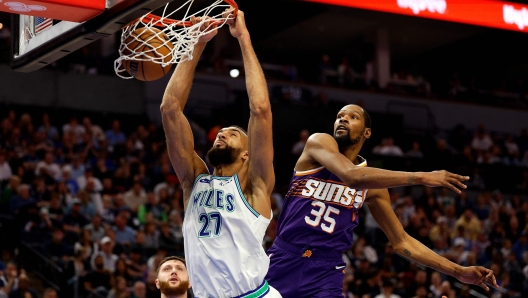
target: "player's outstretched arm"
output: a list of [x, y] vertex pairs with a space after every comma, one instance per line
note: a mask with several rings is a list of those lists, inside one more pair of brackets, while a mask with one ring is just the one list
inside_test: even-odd
[[273, 166], [272, 122], [271, 108], [266, 81], [262, 69], [252, 46], [250, 36], [245, 24], [245, 17], [243, 12], [239, 10], [236, 19], [229, 22], [230, 31], [233, 36], [238, 39], [242, 53], [245, 72], [246, 86], [249, 98], [250, 112], [250, 118], [248, 126], [248, 141], [249, 163], [246, 188], [249, 186], [249, 193], [251, 193], [250, 203], [254, 209], [265, 217], [269, 217], [271, 213], [270, 195], [273, 189], [275, 181]]
[[426, 266], [443, 273], [450, 275], [467, 284], [472, 284], [480, 286], [486, 290], [489, 290], [485, 283], [491, 284], [493, 286], [498, 288], [493, 271], [479, 266], [464, 267], [454, 263], [438, 255], [423, 244], [407, 234], [395, 214], [391, 206], [389, 195], [387, 189], [376, 189], [370, 190], [366, 201], [367, 205], [372, 215], [389, 239], [397, 253], [406, 258]]
[[470, 179], [466, 176], [462, 176], [445, 171], [423, 172], [411, 172], [393, 171], [368, 167], [359, 167], [353, 164], [348, 158], [341, 154], [337, 143], [331, 135], [322, 133], [316, 133], [309, 137], [307, 143], [299, 161], [304, 163], [314, 161], [336, 175], [351, 188], [361, 189], [380, 188], [387, 188], [411, 185], [424, 185], [432, 187], [447, 187], [460, 194], [460, 189], [464, 189], [467, 187], [462, 182]]
[[[202, 37], [195, 46], [192, 59], [178, 64], [166, 88], [160, 108], [162, 117], [162, 122], [166, 137], [169, 157], [179, 179], [184, 191], [184, 199], [186, 205], [195, 178], [200, 174], [208, 172], [206, 165], [194, 151], [194, 141], [191, 128], [187, 119], [183, 113], [183, 110], [188, 98], [191, 88], [196, 66], [207, 42], [217, 34], [217, 29]], [[202, 20], [194, 17], [190, 20], [196, 24]], [[209, 24], [205, 23], [200, 29], [205, 30]]]

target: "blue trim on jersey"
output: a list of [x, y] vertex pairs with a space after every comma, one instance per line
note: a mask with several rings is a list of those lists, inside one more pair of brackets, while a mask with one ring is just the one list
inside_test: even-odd
[[[202, 176], [206, 176], [210, 174], [199, 174], [195, 179], [195, 180], [193, 184], [193, 186], [191, 190], [191, 195], [197, 183]], [[186, 212], [186, 210], [189, 204], [193, 198], [192, 199], [192, 195], [189, 199], [188, 203], [187, 201], [187, 206], [185, 206], [184, 211], [184, 215]]]
[[238, 190], [241, 198], [244, 203], [251, 212], [257, 217], [261, 216], [260, 215], [256, 210], [254, 210], [245, 197], [242, 191], [238, 177], [238, 174], [236, 174], [232, 177], [234, 177], [236, 184]]
[[262, 284], [255, 289], [251, 291], [245, 293], [241, 295], [232, 298], [260, 298], [265, 296], [269, 291], [269, 285], [267, 281], [268, 280], [264, 280]]

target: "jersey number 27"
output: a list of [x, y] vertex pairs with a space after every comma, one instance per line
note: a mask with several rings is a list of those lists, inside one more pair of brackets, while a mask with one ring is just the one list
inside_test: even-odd
[[[201, 213], [199, 216], [199, 222], [203, 223], [199, 233], [199, 238], [210, 238], [219, 236], [221, 232], [222, 224], [222, 215], [218, 212], [213, 212], [209, 213]], [[213, 220], [215, 225], [211, 227], [212, 231], [211, 231], [209, 226], [213, 224]]]
[[[315, 208], [311, 210], [311, 215], [315, 216], [314, 220], [309, 216], [305, 216], [305, 222], [310, 225], [315, 227], [320, 226], [322, 230], [328, 233], [333, 233], [336, 223], [335, 219], [330, 216], [333, 214], [340, 215], [340, 210], [331, 206], [327, 205], [320, 201], [313, 201], [311, 205], [315, 207]], [[320, 223], [323, 218], [324, 222]]]

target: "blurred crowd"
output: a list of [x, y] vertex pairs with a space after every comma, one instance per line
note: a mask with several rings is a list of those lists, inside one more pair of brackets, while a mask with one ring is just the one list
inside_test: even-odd
[[[184, 255], [182, 228], [183, 215], [182, 192], [167, 155], [163, 129], [155, 124], [128, 123], [126, 133], [118, 119], [108, 119], [106, 125], [92, 122], [92, 117], [71, 117], [64, 123], [58, 123], [47, 113], [38, 114], [38, 118], [11, 109], [0, 122], [0, 218], [1, 222], [0, 247], [4, 263], [0, 264], [0, 297], [40, 297], [30, 283], [32, 276], [46, 284], [52, 282], [60, 288], [61, 297], [160, 297], [154, 283], [157, 265], [167, 255]], [[515, 194], [504, 194], [485, 185], [487, 180], [481, 179], [483, 184], [457, 196], [445, 189], [415, 188], [391, 190], [391, 199], [395, 212], [408, 233], [438, 253], [461, 265], [483, 265], [493, 269], [501, 286], [511, 290], [512, 295], [528, 290], [528, 244], [527, 240], [528, 198]], [[410, 263], [396, 255], [367, 209], [363, 208], [360, 215], [361, 223], [355, 231], [355, 245], [343, 255], [347, 265], [344, 287], [346, 296], [364, 298], [399, 297], [467, 297], [469, 289], [446, 277]], [[418, 159], [432, 157], [443, 163], [459, 163], [459, 155], [467, 156], [470, 164], [497, 162], [509, 167], [523, 168], [527, 166], [528, 135], [525, 130], [520, 136], [493, 136], [482, 126], [474, 134], [453, 130], [452, 134], [438, 141], [438, 148], [448, 150], [442, 154], [421, 150], [419, 141], [408, 150], [399, 148], [393, 137], [387, 137], [370, 152], [361, 153], [372, 159], [385, 156]], [[204, 128], [191, 120], [197, 144], [201, 144], [198, 152], [202, 157], [223, 123]], [[263, 245], [267, 248], [272, 244], [276, 234], [276, 219], [280, 213], [283, 199], [281, 191], [275, 191], [271, 197], [274, 217], [266, 233]], [[301, 152], [310, 132], [303, 131], [291, 150], [283, 149], [293, 162]], [[53, 264], [50, 274], [38, 275], [40, 263]], [[45, 289], [46, 298], [56, 297], [56, 290]], [[282, 190], [290, 181], [277, 181], [277, 189]], [[517, 191], [526, 194], [527, 178]], [[292, 172], [290, 168], [278, 165], [276, 170]], [[509, 297], [495, 291], [492, 297]]]

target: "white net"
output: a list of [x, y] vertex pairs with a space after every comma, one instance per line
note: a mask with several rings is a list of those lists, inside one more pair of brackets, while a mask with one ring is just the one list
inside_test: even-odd
[[[192, 59], [194, 46], [198, 42], [199, 38], [224, 25], [229, 18], [224, 18], [222, 15], [225, 10], [231, 7], [230, 3], [237, 5], [231, 0], [217, 0], [209, 6], [201, 10], [191, 14], [190, 10], [194, 0], [188, 0], [182, 6], [171, 12], [167, 12], [169, 4], [165, 6], [162, 17], [153, 16], [148, 13], [136, 22], [129, 24], [123, 28], [119, 50], [120, 57], [115, 60], [114, 67], [116, 74], [120, 77], [126, 79], [133, 78], [127, 73], [125, 65], [130, 61], [147, 61], [159, 64], [163, 67], [171, 64], [175, 64]], [[173, 20], [169, 18], [178, 12], [184, 11], [184, 16], [179, 20]], [[202, 17], [201, 22], [194, 24], [190, 22], [191, 16]], [[209, 20], [207, 28], [200, 28]], [[217, 28], [212, 25], [217, 23]]]

